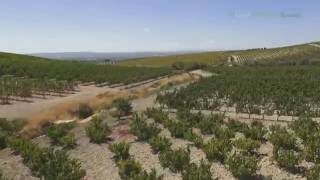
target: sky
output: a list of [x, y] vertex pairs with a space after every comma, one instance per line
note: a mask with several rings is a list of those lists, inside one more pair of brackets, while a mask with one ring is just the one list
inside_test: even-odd
[[320, 0], [315, 0], [0, 0], [0, 51], [19, 53], [60, 52], [77, 52], [81, 51], [100, 52], [173, 51], [200, 50], [216, 50], [239, 49], [266, 47], [275, 47], [314, 41], [320, 41]]

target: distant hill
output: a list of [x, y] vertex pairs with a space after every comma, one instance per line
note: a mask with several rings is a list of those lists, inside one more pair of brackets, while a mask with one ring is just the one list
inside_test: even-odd
[[171, 55], [184, 54], [195, 53], [191, 51], [180, 51], [178, 52], [117, 52], [113, 53], [113, 52], [109, 53], [97, 52], [67, 52], [47, 53], [34, 53], [29, 55], [36, 56], [46, 58], [54, 59], [67, 60], [73, 60], [88, 61], [93, 60], [91, 61], [107, 60], [105, 59], [115, 60], [119, 60], [132, 59], [148, 57], [158, 57]]
[[273, 60], [276, 61], [296, 60], [299, 59], [303, 60], [307, 59], [320, 61], [320, 47], [313, 44], [319, 44], [319, 42], [313, 42], [311, 43], [275, 48], [262, 48], [242, 50], [225, 51], [221, 51], [205, 52], [188, 54], [180, 55], [172, 55], [160, 57], [153, 57], [139, 58], [121, 61], [119, 65], [134, 66], [169, 66], [176, 62], [180, 62], [189, 64], [193, 63], [214, 64], [226, 63], [232, 57], [236, 62], [241, 64], [258, 62], [269, 61]]

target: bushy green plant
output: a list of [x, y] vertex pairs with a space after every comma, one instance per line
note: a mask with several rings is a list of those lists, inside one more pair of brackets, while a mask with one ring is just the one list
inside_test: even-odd
[[142, 167], [141, 167], [140, 163], [137, 162], [131, 159], [126, 159], [128, 160], [122, 160], [118, 162], [119, 174], [122, 179], [126, 180], [133, 179], [138, 176], [139, 176], [142, 171]]
[[199, 122], [197, 127], [200, 129], [202, 134], [213, 134], [217, 128], [221, 126], [222, 125], [218, 123], [209, 118], [205, 118], [203, 119]]
[[258, 148], [260, 147], [261, 143], [259, 141], [253, 140], [249, 138], [241, 138], [234, 141], [234, 143], [235, 147], [239, 149], [240, 151], [249, 155], [249, 154], [253, 155], [252, 154], [256, 153]]
[[206, 163], [202, 160], [199, 166], [193, 163], [190, 164], [182, 174], [182, 179], [185, 180], [212, 180], [212, 176], [210, 170], [211, 165]]
[[76, 160], [69, 158], [65, 151], [55, 150], [51, 149], [42, 149], [28, 140], [13, 138], [11, 138], [9, 142], [11, 148], [15, 151], [22, 156], [24, 164], [28, 166], [34, 175], [46, 179], [77, 180], [81, 179], [86, 175], [85, 171], [81, 169], [80, 163]]
[[152, 123], [148, 124], [144, 118], [136, 114], [133, 119], [132, 123], [130, 125], [130, 130], [134, 135], [138, 137], [138, 140], [143, 141], [149, 140], [151, 138], [159, 134], [161, 130], [159, 129], [155, 123]]
[[58, 145], [71, 147], [75, 145], [75, 143], [74, 134], [69, 133], [70, 130], [75, 127], [74, 123], [64, 123], [62, 124], [53, 124], [49, 127], [47, 131], [47, 135], [51, 140], [53, 144], [58, 144]]
[[309, 161], [313, 162], [318, 163], [320, 162], [320, 133], [318, 132], [316, 133], [314, 133], [314, 135], [309, 137], [305, 143], [304, 144], [304, 152], [306, 160]]
[[149, 140], [149, 144], [150, 144], [154, 153], [162, 152], [168, 150], [172, 144], [168, 138], [159, 136], [155, 136], [153, 137]]
[[188, 130], [190, 131], [185, 132], [184, 137], [186, 139], [192, 142], [193, 142], [193, 143], [196, 147], [201, 148], [203, 147], [204, 142], [203, 138], [199, 135], [195, 133], [192, 132], [192, 130]]
[[185, 124], [179, 121], [178, 122], [172, 121], [171, 122], [169, 125], [168, 129], [173, 137], [178, 138], [184, 138], [185, 133], [191, 130], [190, 129], [186, 124]]
[[130, 114], [132, 109], [132, 106], [128, 99], [120, 98], [113, 100], [113, 102], [112, 103], [113, 107], [117, 108], [117, 109], [119, 112], [119, 119], [122, 116], [126, 116]]
[[274, 150], [274, 157], [276, 161], [277, 161], [279, 166], [291, 172], [295, 172], [296, 168], [296, 166], [300, 163], [301, 157], [299, 153], [293, 150], [288, 150], [281, 148]]
[[310, 169], [306, 172], [306, 176], [308, 180], [319, 180], [320, 178], [320, 165], [318, 164], [315, 165], [315, 166]]
[[177, 150], [168, 150], [160, 153], [159, 159], [162, 166], [165, 167], [169, 168], [171, 171], [176, 172], [181, 172], [188, 167], [188, 166], [190, 162], [190, 153], [189, 149], [187, 150], [181, 149], [181, 148]]
[[301, 117], [297, 120], [296, 120], [290, 124], [290, 127], [294, 130], [298, 137], [300, 137], [303, 141], [307, 141], [314, 133], [319, 131], [320, 129], [319, 124], [311, 119], [312, 118], [305, 117]]
[[220, 127], [219, 128], [218, 127], [214, 133], [216, 138], [229, 140], [231, 138], [235, 137], [235, 132], [228, 128]]
[[80, 104], [77, 111], [78, 115], [78, 117], [83, 119], [87, 118], [93, 114], [94, 112], [92, 108], [87, 104]]
[[148, 118], [151, 118], [157, 123], [163, 124], [164, 123], [169, 119], [168, 113], [163, 112], [161, 109], [153, 108], [147, 108], [146, 112], [145, 110], [145, 114], [146, 114]]
[[0, 150], [6, 148], [7, 144], [6, 139], [7, 139], [7, 135], [4, 131], [3, 133], [0, 129]]
[[124, 142], [119, 142], [121, 143], [115, 143], [110, 145], [109, 147], [110, 151], [114, 153], [114, 158], [117, 162], [122, 160], [126, 160], [130, 158], [129, 149], [130, 149], [130, 145], [128, 143]]
[[203, 149], [205, 153], [208, 160], [213, 161], [218, 161], [223, 162], [226, 160], [228, 152], [230, 152], [232, 148], [232, 145], [230, 141], [225, 139], [213, 139], [208, 142], [209, 143], [204, 144], [204, 148]]
[[45, 157], [44, 161], [41, 165], [39, 171], [41, 176], [46, 178], [43, 179], [70, 180], [77, 180], [81, 179], [85, 176], [86, 172], [85, 171], [81, 169], [81, 165], [79, 161], [72, 159], [69, 158], [65, 151], [60, 151], [58, 150], [56, 151], [52, 149], [49, 149], [44, 152]]
[[158, 175], [155, 169], [152, 169], [150, 173], [149, 173], [145, 171], [144, 171], [141, 173], [132, 178], [132, 180], [161, 180], [163, 179], [163, 175]]
[[8, 119], [0, 118], [0, 131], [5, 132], [9, 135], [11, 135], [15, 133], [20, 131], [24, 126], [25, 125], [25, 121], [21, 119], [17, 119], [10, 121], [6, 120]]
[[255, 176], [258, 169], [258, 160], [255, 156], [251, 156], [240, 153], [234, 153], [228, 157], [227, 164], [230, 170], [235, 177], [245, 180], [245, 179], [249, 179]]
[[97, 117], [93, 117], [93, 118], [89, 124], [86, 128], [86, 133], [88, 137], [89, 137], [91, 142], [95, 142], [95, 143], [99, 144], [103, 143], [107, 141], [107, 138], [111, 132], [110, 128], [108, 127], [107, 123], [103, 122], [103, 120], [99, 117], [95, 116]]
[[227, 123], [227, 127], [232, 130], [236, 132], [241, 132], [243, 133], [248, 127], [248, 125], [239, 121], [233, 119], [229, 119]]
[[250, 139], [261, 141], [265, 140], [265, 138], [264, 137], [267, 132], [267, 130], [262, 123], [258, 122], [254, 122], [252, 123], [250, 128], [246, 128], [243, 133], [244, 133], [244, 135], [248, 138], [252, 138]]
[[68, 133], [68, 134], [64, 136], [59, 139], [59, 145], [60, 145], [65, 149], [70, 149], [74, 148], [77, 144], [76, 142], [75, 135], [74, 133]]
[[274, 126], [271, 126], [270, 129], [269, 141], [277, 148], [292, 149], [296, 149], [297, 147], [296, 142], [296, 138], [294, 135], [294, 134], [288, 132], [287, 129], [278, 125]]

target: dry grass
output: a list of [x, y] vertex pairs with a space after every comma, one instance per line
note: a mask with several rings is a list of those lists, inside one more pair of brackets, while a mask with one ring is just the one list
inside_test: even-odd
[[[191, 81], [198, 80], [200, 77], [196, 75], [192, 75], [185, 73], [184, 74], [176, 75], [146, 84], [130, 89], [114, 91], [109, 91], [105, 93], [99, 95], [91, 99], [87, 103], [91, 107], [98, 110], [101, 106], [106, 107], [110, 106], [113, 100], [119, 98], [138, 98], [145, 97], [158, 91], [164, 86], [170, 83], [176, 85]], [[63, 119], [73, 119], [75, 118], [73, 114], [80, 104], [85, 102], [71, 101], [73, 102], [66, 102], [58, 105], [52, 108], [37, 114], [33, 115], [28, 119], [28, 123], [22, 132], [25, 136], [29, 137], [33, 137], [41, 133], [41, 128], [49, 122], [52, 122]]]

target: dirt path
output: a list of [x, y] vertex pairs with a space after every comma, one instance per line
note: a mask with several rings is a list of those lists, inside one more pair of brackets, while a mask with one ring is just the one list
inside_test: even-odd
[[22, 104], [10, 106], [5, 109], [1, 107], [0, 116], [10, 117], [17, 116], [15, 117], [22, 116], [27, 119], [27, 125], [24, 130], [24, 135], [31, 137], [37, 135], [42, 126], [48, 122], [53, 122], [59, 120], [65, 120], [76, 119], [72, 113], [78, 108], [79, 103], [86, 103], [95, 109], [101, 107], [101, 105], [109, 106], [115, 98], [128, 98], [141, 99], [140, 103], [146, 104], [142, 107], [134, 106], [137, 108], [142, 110], [153, 103], [153, 101], [149, 99], [149, 103], [144, 103], [146, 97], [156, 93], [163, 87], [169, 84], [177, 85], [186, 83], [200, 79], [200, 75], [188, 73], [183, 73], [160, 79], [146, 83], [141, 81], [141, 85], [135, 86], [131, 88], [125, 86], [114, 88], [104, 87], [106, 88], [88, 87], [80, 91], [80, 93], [59, 99], [37, 102], [33, 104]]
[[0, 105], [0, 117], [5, 118], [11, 119], [18, 118], [27, 118], [33, 115], [33, 114], [40, 113], [56, 106], [63, 103], [70, 102], [75, 102], [82, 103], [86, 102], [100, 94], [105, 92], [108, 91], [119, 91], [119, 89], [117, 88], [102, 87], [100, 88], [93, 85], [91, 86], [80, 86], [79, 88], [79, 92], [73, 93], [75, 94], [70, 94], [64, 97], [49, 96], [45, 99], [37, 98], [33, 98], [31, 103], [25, 102], [16, 102], [16, 101], [9, 105]]

